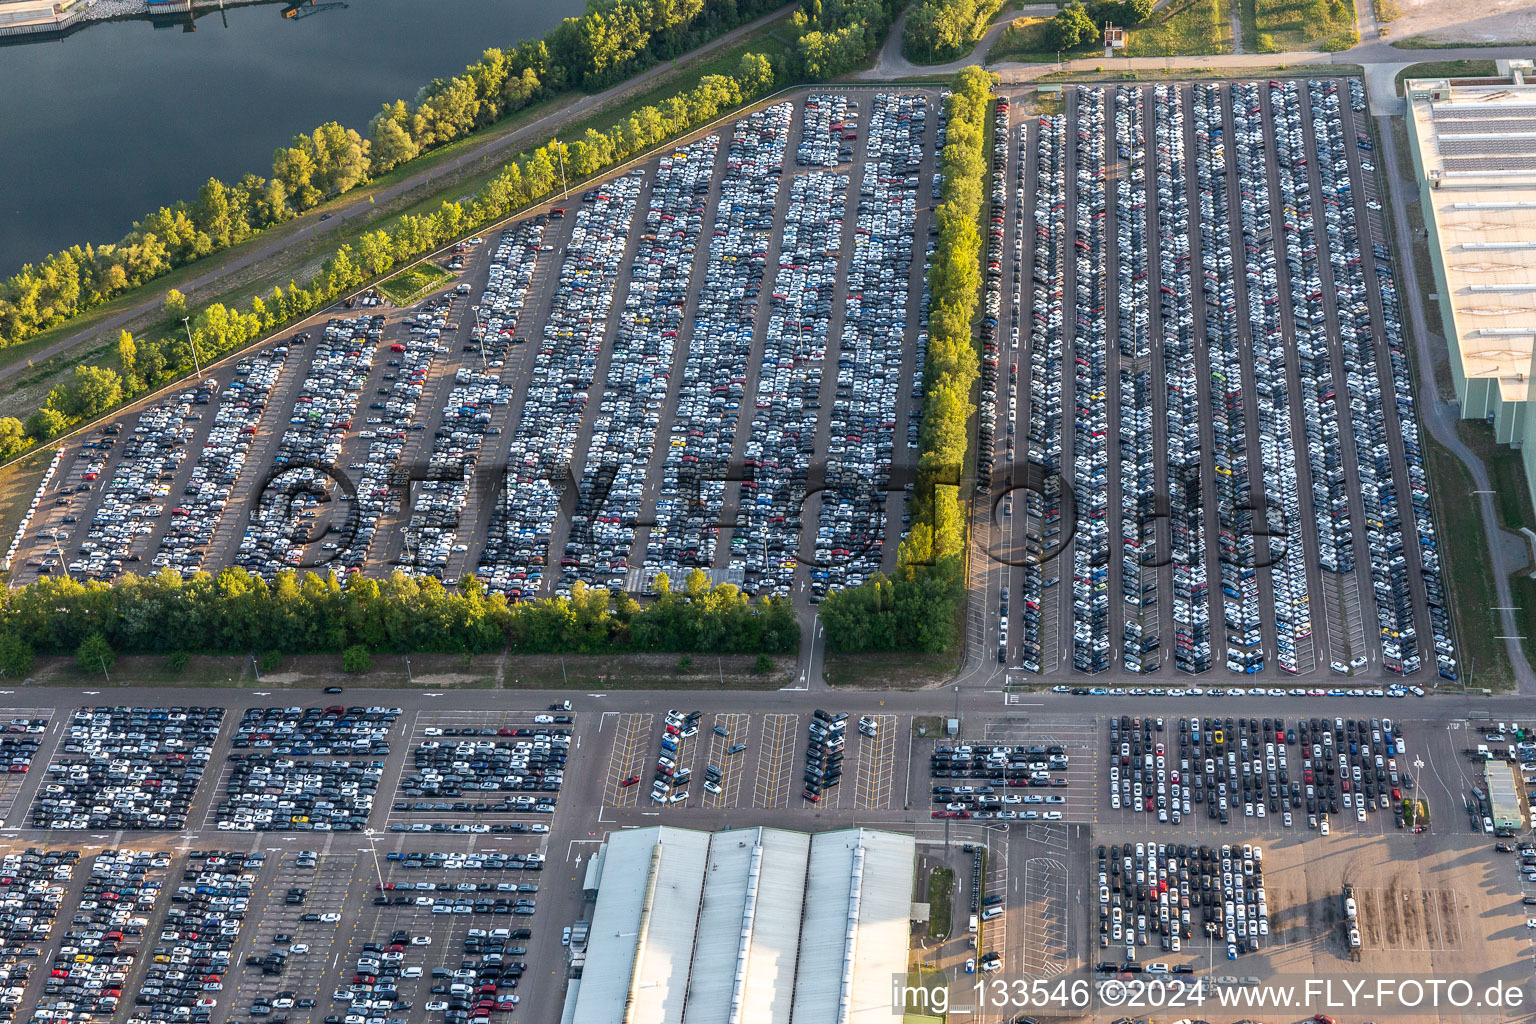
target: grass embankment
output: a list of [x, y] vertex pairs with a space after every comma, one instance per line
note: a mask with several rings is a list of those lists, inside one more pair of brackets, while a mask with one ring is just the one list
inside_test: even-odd
[[1391, 22], [1400, 17], [1402, 12], [1395, 0], [1373, 0], [1373, 8], [1377, 22]]
[[[1432, 61], [1413, 64], [1397, 73], [1395, 80], [1395, 93], [1399, 96], [1404, 95], [1404, 80], [1416, 78], [1459, 78], [1490, 77], [1496, 74], [1496, 65], [1494, 60], [1462, 60]], [[1397, 43], [1396, 46], [1403, 46], [1403, 43]]]
[[1458, 657], [1464, 679], [1467, 666], [1475, 667], [1476, 683], [1496, 689], [1513, 684], [1512, 669], [1501, 641], [1493, 638], [1502, 632], [1498, 613], [1491, 610], [1498, 604], [1493, 578], [1487, 573], [1489, 547], [1468, 471], [1453, 455], [1425, 434], [1425, 452], [1442, 532], [1439, 546], [1443, 575], [1456, 619], [1457, 636], [1461, 647]]
[[1319, 50], [1334, 52], [1347, 49], [1360, 43], [1354, 8], [1348, 0], [1238, 0], [1245, 52], [1270, 53]]
[[[600, 130], [627, 118], [632, 112], [694, 87], [706, 75], [732, 72], [745, 52], [757, 52], [776, 59], [788, 52], [788, 44], [780, 37], [788, 16], [768, 23], [709, 53], [675, 60], [669, 70], [652, 69], [651, 76], [573, 119], [561, 112], [586, 97], [568, 95], [530, 107], [503, 121], [437, 149], [305, 214], [302, 218], [267, 230], [248, 241], [174, 271], [83, 316], [0, 353], [0, 366], [26, 358], [61, 339], [88, 330], [151, 299], [155, 306], [123, 325], [135, 334], [166, 332], [180, 325], [165, 321], [157, 303], [170, 287], [184, 292], [195, 309], [217, 301], [231, 308], [246, 308], [254, 295], [268, 296], [274, 287], [308, 279], [344, 243], [355, 247], [363, 234], [393, 225], [402, 216], [434, 212], [442, 203], [471, 195], [509, 160], [544, 143], [551, 136], [576, 140], [590, 127]], [[50, 359], [38, 361], [29, 373], [8, 381], [0, 398], [0, 414], [24, 418], [41, 405], [53, 387], [71, 380], [75, 365], [92, 364], [119, 370], [115, 328]], [[315, 235], [320, 214], [338, 212], [359, 200], [396, 187], [419, 174], [450, 166], [456, 168], [431, 181], [371, 206], [365, 214], [348, 217], [341, 229]], [[465, 162], [469, 151], [519, 132], [528, 132], [526, 145], [510, 147], [500, 155]], [[223, 275], [217, 283], [197, 289], [190, 283], [250, 257], [250, 253], [276, 244], [282, 249]]]
[[1390, 46], [1399, 49], [1449, 49], [1536, 46], [1536, 40], [1510, 40], [1498, 41], [1476, 40], [1449, 40], [1437, 38], [1426, 34], [1393, 41]]
[[954, 883], [954, 873], [950, 868], [936, 867], [930, 872], [928, 885], [929, 919], [928, 930], [930, 938], [938, 943], [947, 940], [953, 930], [953, 911], [952, 902]]
[[[776, 658], [774, 671], [766, 674], [756, 672], [756, 655], [696, 656], [684, 659], [672, 654], [565, 655], [487, 654], [481, 655], [413, 654], [408, 657], [381, 653], [373, 655], [373, 666], [366, 674], [344, 674], [341, 655], [266, 656], [258, 668], [247, 655], [193, 657], [177, 672], [166, 655], [118, 656], [111, 670], [111, 683], [122, 686], [312, 688], [330, 685], [365, 686], [371, 688], [571, 690], [597, 692], [614, 689], [711, 691], [778, 688], [786, 685], [794, 666], [794, 658]], [[73, 657], [38, 657], [30, 680], [37, 685], [79, 686], [101, 681], [99, 674], [81, 672]]]
[[1229, 0], [1174, 0], [1169, 5], [1156, 12], [1145, 22], [1131, 29], [1128, 35], [1125, 56], [1138, 57], [1223, 54], [1232, 52], [1233, 44]]
[[[1527, 543], [1520, 527], [1536, 529], [1536, 512], [1533, 508], [1520, 453], [1494, 440], [1491, 427], [1481, 421], [1459, 420], [1457, 424], [1459, 437], [1483, 462], [1488, 472], [1499, 527], [1515, 536], [1522, 546]], [[1512, 604], [1515, 608], [1514, 617], [1527, 659], [1536, 664], [1536, 581], [1528, 576], [1532, 566], [1509, 576]], [[1474, 686], [1493, 686], [1485, 678], [1480, 658], [1475, 667]], [[1490, 637], [1502, 635], [1504, 631], [1495, 612]], [[1459, 659], [1465, 677], [1466, 659]], [[1466, 640], [1463, 629], [1459, 634], [1465, 646]], [[1458, 601], [1458, 608], [1466, 609], [1466, 605]], [[1441, 500], [1443, 517], [1446, 502]], [[1496, 605], [1497, 601], [1490, 601], [1488, 608]], [[1448, 526], [1448, 532], [1456, 532]], [[1502, 641], [1490, 641], [1502, 645]]]
[[1058, 53], [1049, 43], [1049, 19], [1025, 16], [1017, 18], [1003, 31], [987, 55], [986, 62], [992, 64], [1003, 62], [1051, 63], [1059, 59], [1071, 59], [1091, 54], [1102, 47], [1091, 46]]
[[[1215, 54], [1231, 53], [1232, 47], [1228, 0], [1175, 0], [1157, 12], [1144, 23], [1130, 29], [1124, 56], [1135, 57]], [[1005, 30], [987, 56], [987, 62], [1053, 63], [1058, 59], [1067, 60], [1087, 58], [1102, 54], [1102, 45], [1096, 40], [1075, 49], [1058, 53], [1050, 44], [1049, 18], [1019, 17]]]
[[449, 272], [428, 261], [423, 261], [378, 284], [378, 290], [398, 306], [408, 306], [424, 296], [439, 284], [452, 276]]
[[[1233, 76], [1232, 68], [1208, 67], [1204, 68], [1143, 68], [1132, 70], [1118, 70], [1055, 72], [1042, 76], [1039, 81], [1054, 84], [1072, 82], [1104, 82], [1230, 80]], [[1356, 64], [1323, 63], [1317, 64], [1281, 65], [1242, 68], [1244, 79], [1293, 78], [1317, 77], [1320, 68], [1326, 68], [1327, 75], [1342, 77], [1361, 74], [1363, 68]]]
[[869, 688], [880, 687], [901, 690], [925, 689], [939, 684], [955, 675], [964, 665], [964, 645], [956, 644], [953, 650], [939, 654], [927, 654], [916, 652], [827, 653], [822, 673], [829, 686], [839, 687]]

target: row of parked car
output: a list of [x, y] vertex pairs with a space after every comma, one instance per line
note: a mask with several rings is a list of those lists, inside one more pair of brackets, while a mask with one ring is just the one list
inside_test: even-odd
[[[1426, 592], [1437, 669], [1442, 678], [1458, 678], [1455, 650], [1441, 579], [1436, 535], [1420, 444], [1419, 429], [1388, 249], [1380, 242], [1372, 244], [1374, 289], [1367, 279], [1361, 241], [1360, 210], [1370, 219], [1372, 236], [1385, 238], [1381, 204], [1376, 197], [1369, 136], [1357, 131], [1355, 141], [1365, 184], [1363, 202], [1352, 190], [1338, 82], [1308, 81], [1307, 90], [1318, 155], [1317, 168], [1328, 225], [1328, 249], [1335, 291], [1339, 297], [1340, 338], [1357, 467], [1356, 478], [1362, 502], [1371, 580], [1384, 668], [1407, 674], [1423, 665], [1408, 561], [1417, 549], [1416, 568]], [[1379, 355], [1384, 350], [1391, 370], [1389, 386], [1396, 418], [1390, 418], [1383, 393]], [[1393, 434], [1402, 451], [1408, 480], [1400, 479], [1392, 462]], [[1379, 295], [1382, 313], [1379, 328], [1371, 314], [1369, 300], [1373, 290]], [[1272, 82], [1270, 93], [1298, 101], [1295, 90]], [[1406, 486], [1409, 500], [1406, 515], [1401, 497]], [[1360, 103], [1360, 93], [1351, 91], [1351, 106]], [[1404, 533], [1412, 529], [1412, 548]]]
[[[678, 388], [678, 396], [655, 509], [655, 524], [648, 533], [644, 570], [647, 584], [662, 572], [679, 581], [693, 568], [713, 565], [725, 497], [725, 471], [733, 455], [741, 404], [744, 399], [756, 321], [794, 106], [788, 101], [760, 110], [736, 122], [732, 129], [702, 285], [698, 290], [697, 309]], [[761, 548], [767, 535], [742, 529], [739, 511], [733, 537]], [[742, 481], [740, 505], [755, 500], [757, 481]]]
[[1094, 674], [1110, 667], [1108, 482], [1106, 269], [1107, 245], [1104, 223], [1107, 203], [1104, 93], [1100, 88], [1077, 88], [1075, 212], [1073, 241], [1075, 257], [1075, 321], [1072, 337], [1075, 412], [1072, 475], [1075, 512], [1072, 569], [1073, 620], [1071, 653], [1073, 667]]
[[277, 755], [388, 754], [388, 735], [402, 709], [396, 708], [331, 705], [327, 707], [254, 707], [246, 709], [236, 727], [232, 742], [234, 749], [258, 748]]
[[12, 718], [0, 727], [0, 772], [19, 774], [26, 773], [38, 751], [49, 719], [44, 718]]
[[[322, 531], [321, 506], [338, 495], [331, 493], [336, 483], [316, 466], [339, 466], [342, 446], [358, 414], [358, 405], [382, 337], [384, 322], [383, 316], [329, 319], [316, 341], [303, 332], [289, 340], [292, 347], [315, 345], [311, 364], [297, 394], [273, 459], [273, 470], [280, 474], [257, 496], [235, 562], [249, 571], [270, 578], [283, 569], [301, 565]], [[376, 527], [358, 524], [350, 539], [366, 544]], [[361, 567], [360, 556], [348, 551], [339, 561], [342, 568]]]
[[846, 712], [831, 713], [819, 708], [814, 710], [812, 718], [808, 725], [808, 738], [802, 797], [813, 805], [840, 783], [843, 755], [846, 742]]
[[[987, 231], [986, 273], [982, 288], [986, 310], [979, 328], [982, 351], [978, 411], [979, 432], [977, 486], [979, 492], [991, 493], [996, 486], [995, 461], [996, 448], [995, 433], [998, 408], [1002, 337], [999, 328], [1002, 286], [1002, 262], [1004, 244], [1010, 104], [1005, 97], [993, 101], [993, 145], [989, 165], [990, 202]], [[1009, 412], [1005, 434], [1007, 453], [1005, 465], [1011, 467], [1017, 408], [1017, 363], [1010, 357], [1007, 377]], [[999, 662], [1006, 661], [1009, 592], [1006, 588], [1001, 592]], [[1015, 304], [1013, 332], [1010, 339], [1009, 356], [1017, 344], [1017, 308]], [[1017, 304], [1019, 285], [1019, 267], [1015, 264], [1014, 291]], [[1006, 512], [1011, 515], [1011, 497], [1005, 497]]]
[[136, 994], [126, 1024], [209, 1024], [256, 886], [265, 854], [192, 850], [182, 875], [182, 882], [174, 889], [144, 980]]
[[683, 746], [697, 736], [702, 712], [697, 710], [686, 713], [670, 708], [665, 715], [650, 799], [658, 805], [682, 803], [688, 798], [687, 787], [691, 780], [691, 769], [681, 765]]
[[[1280, 670], [1295, 673], [1312, 666], [1312, 602], [1293, 402], [1287, 384], [1288, 332], [1302, 361], [1301, 426], [1307, 445], [1319, 563], [1324, 572], [1351, 574], [1358, 542], [1341, 433], [1353, 434], [1363, 524], [1385, 666], [1399, 672], [1420, 667], [1410, 561], [1424, 580], [1439, 667], [1454, 679], [1456, 668], [1388, 253], [1379, 242], [1373, 249], [1384, 333], [1372, 315], [1358, 218], [1381, 218], [1368, 157], [1363, 198], [1353, 191], [1341, 106], [1343, 83], [1329, 81], [1190, 86], [1118, 87], [1115, 92], [1116, 196], [1118, 382], [1105, 377], [1104, 90], [1082, 87], [1075, 92], [1077, 139], [1068, 141], [1061, 119], [1041, 118], [1033, 185], [1035, 230], [1030, 358], [1029, 461], [1039, 489], [1027, 492], [1026, 551], [1040, 559], [1060, 536], [1060, 369], [1066, 239], [1071, 236], [1075, 261], [1073, 523], [1073, 664], [1086, 673], [1106, 668], [1109, 563], [1102, 505], [1108, 494], [1106, 411], [1112, 382], [1120, 416], [1122, 665], [1131, 672], [1153, 671], [1162, 663], [1157, 565], [1171, 561], [1174, 665], [1195, 674], [1212, 667], [1204, 489], [1212, 489], [1227, 669], [1257, 673], [1271, 656]], [[1047, 566], [1025, 565], [1023, 666], [1037, 672], [1043, 664], [1041, 600], [1053, 571]], [[1157, 509], [1153, 396], [1160, 385], [1166, 393], [1166, 514]], [[1194, 276], [1189, 231], [1198, 224], [1204, 356], [1195, 356]], [[1399, 438], [1407, 466], [1413, 538], [1406, 537], [1393, 451]], [[1065, 148], [1071, 141], [1076, 158], [1075, 223], [1066, 225]], [[1391, 361], [1397, 425], [1386, 414], [1378, 355]], [[1330, 667], [1347, 675], [1368, 663], [1364, 649], [1348, 651]], [[1265, 637], [1260, 587], [1272, 589], [1273, 648]], [[1171, 545], [1167, 560], [1156, 549], [1158, 520], [1168, 519]], [[1154, 339], [1162, 340], [1162, 385], [1153, 382]], [[1348, 416], [1340, 407], [1334, 364], [1343, 365]], [[1023, 155], [1018, 163], [1021, 229], [1027, 188]], [[1155, 314], [1147, 281], [1155, 260], [1160, 284]], [[1147, 232], [1147, 203], [1155, 183], [1156, 235]], [[1270, 145], [1278, 166], [1278, 196], [1270, 196]], [[1256, 481], [1248, 465], [1254, 436], [1260, 467]], [[1202, 420], [1210, 422], [1210, 453], [1202, 453]], [[1191, 113], [1193, 146], [1185, 142], [1185, 105]], [[1363, 89], [1349, 82], [1349, 103], [1362, 103]], [[1358, 132], [1354, 144], [1368, 156], [1370, 136]], [[1200, 401], [1199, 376], [1209, 380], [1208, 401]], [[1274, 130], [1264, 128], [1264, 103], [1269, 102]]]
[[[481, 934], [466, 934], [464, 941], [464, 957], [450, 974], [446, 967], [441, 970], [442, 980], [432, 987], [433, 1000], [427, 1004], [426, 1009], [443, 1012], [446, 1024], [467, 1024], [470, 1020], [485, 1021], [494, 1013], [508, 1013], [516, 1010], [521, 998], [516, 990], [527, 968], [527, 962], [513, 958], [522, 954], [512, 952], [514, 948], [526, 951], [526, 945], [513, 945], [528, 942], [529, 935], [513, 940], [512, 929], [471, 929]], [[433, 970], [433, 979], [439, 978], [439, 970]], [[526, 910], [532, 914], [532, 904], [530, 900]], [[516, 929], [520, 934], [527, 929]]]
[[[1032, 227], [1031, 301], [1025, 307], [1022, 281], [1015, 283], [1013, 321], [1023, 308], [1030, 308], [1028, 389], [1020, 420], [1018, 407], [1010, 400], [1012, 419], [1024, 428], [1029, 473], [1037, 485], [1024, 491], [1026, 557], [1021, 568], [1021, 668], [1038, 674], [1055, 653], [1046, 653], [1044, 644], [1056, 642], [1047, 632], [1046, 591], [1059, 580], [1053, 565], [1040, 562], [1047, 545], [1059, 550], [1062, 531], [1062, 423], [1063, 323], [1065, 275], [1066, 117], [1042, 116], [1038, 125], [1035, 182], [1026, 181], [1028, 125], [1020, 125], [1016, 186], [1018, 201], [1016, 263], [1022, 264], [1024, 235], [1031, 228], [1025, 221], [1026, 197], [1033, 192]], [[1021, 327], [1012, 322], [1016, 345]]]
[[843, 95], [829, 94], [812, 94], [806, 98], [804, 119], [796, 158], [798, 166], [807, 167], [832, 168], [852, 160], [858, 129], [859, 103]]
[[[745, 521], [746, 568], [758, 581], [755, 589], [781, 596], [790, 592], [799, 555], [806, 489], [812, 463], [816, 460], [820, 396], [830, 334], [832, 303], [842, 257], [842, 238], [849, 180], [847, 174], [819, 171], [792, 178], [776, 274], [770, 300], [770, 313], [746, 458], [756, 477], [749, 501], [744, 489], [741, 521]], [[822, 503], [833, 499], [823, 491]]]
[[[1292, 675], [1301, 670], [1303, 653], [1311, 651], [1311, 600], [1296, 461], [1296, 448], [1286, 366], [1288, 343], [1283, 330], [1266, 147], [1258, 83], [1235, 83], [1230, 92], [1236, 165], [1241, 184], [1239, 215], [1244, 254], [1248, 322], [1251, 330], [1264, 499], [1263, 520], [1251, 523], [1249, 554], [1256, 562], [1268, 562], [1276, 636], [1276, 665]], [[1257, 635], [1257, 629], [1229, 630], [1229, 666], [1249, 670], [1263, 663], [1248, 639]], [[1258, 591], [1248, 562], [1230, 569], [1223, 564], [1223, 591], [1236, 587], [1245, 602]], [[1257, 625], [1258, 609], [1244, 604]], [[1307, 416], [1304, 430], [1316, 427]], [[1264, 539], [1263, 551], [1252, 550]]]
[[98, 1016], [110, 1017], [117, 1010], [144, 941], [144, 933], [164, 884], [165, 871], [171, 860], [162, 853], [123, 849], [103, 851], [94, 858], [75, 915], [58, 948], [37, 1009], [38, 1017], [61, 1022], [88, 1020]]
[[[452, 314], [452, 298], [442, 295], [423, 304], [399, 324], [409, 332], [390, 338], [382, 384], [376, 387], [358, 437], [367, 447], [348, 468], [356, 483], [350, 512], [358, 529], [339, 541], [325, 541], [321, 545], [346, 542], [348, 548], [338, 556], [342, 564], [361, 564], [367, 559], [381, 516], [397, 513], [406, 494], [411, 494], [413, 514], [430, 489], [438, 486], [435, 472], [409, 492], [393, 479], [407, 446], [419, 443], [410, 441], [410, 433], [425, 430], [420, 402], [433, 361], [450, 350], [441, 339]], [[404, 536], [400, 565], [422, 571], [418, 554], [426, 543], [414, 514]]]
[[[1339, 813], [1340, 804], [1364, 823], [1370, 810], [1396, 807], [1401, 828], [1403, 793], [1415, 785], [1412, 775], [1396, 764], [1403, 751], [1402, 727], [1389, 719], [1299, 719], [1293, 726], [1279, 718], [1179, 718], [1165, 731], [1164, 718], [1122, 716], [1110, 721], [1108, 770], [1111, 806], [1157, 815], [1159, 822], [1177, 824], [1203, 803], [1208, 818], [1226, 825], [1233, 816], [1251, 818], [1279, 815], [1285, 828], [1293, 825], [1292, 811], [1307, 813], [1309, 828], [1318, 829], [1327, 815]], [[1299, 747], [1299, 771], [1292, 777], [1288, 753], [1289, 747]]]
[[[916, 218], [916, 200], [927, 119], [927, 98], [921, 95], [877, 93], [873, 100], [855, 220], [854, 248], [846, 272], [846, 301], [826, 454], [826, 488], [820, 496], [810, 593], [819, 597], [831, 589], [858, 585], [880, 570], [885, 537], [885, 499], [894, 451], [897, 405], [906, 340], [907, 314]], [[751, 555], [749, 543], [732, 555]]]
[[1147, 162], [1145, 92], [1135, 87], [1119, 87], [1115, 94], [1116, 155], [1125, 171], [1116, 175], [1115, 228], [1119, 258], [1115, 309], [1121, 366], [1118, 374], [1119, 466], [1122, 506], [1119, 523], [1120, 596], [1125, 606], [1121, 637], [1122, 665], [1128, 671], [1142, 673], [1161, 665], [1161, 624], [1157, 566], [1159, 558], [1155, 450], [1154, 391], [1149, 271], [1151, 244], [1147, 232], [1149, 166]]
[[230, 755], [224, 785], [213, 812], [219, 830], [242, 831], [360, 831], [365, 825], [383, 772], [383, 761], [323, 760], [296, 761], [291, 758], [271, 758], [266, 754], [238, 755]]
[[[631, 262], [628, 291], [611, 348], [608, 371], [587, 449], [581, 489], [561, 563], [561, 580], [564, 587], [576, 579], [622, 587], [628, 570], [652, 459], [658, 442], [678, 337], [691, 288], [696, 249], [701, 236], [711, 180], [717, 156], [719, 136], [712, 134], [660, 158], [652, 182], [642, 235]], [[669, 434], [668, 445], [684, 451], [705, 428], [699, 424], [685, 434]]]
[[413, 750], [410, 768], [400, 776], [400, 793], [407, 797], [457, 797], [465, 794], [518, 793], [538, 794], [528, 802], [552, 805], [561, 786], [570, 743], [570, 729], [557, 729], [552, 736], [516, 740], [496, 739], [461, 740], [453, 743], [427, 739]]
[[[1139, 947], [1146, 947], [1155, 935], [1163, 952], [1181, 953], [1183, 941], [1193, 939], [1197, 917], [1205, 936], [1225, 944], [1228, 960], [1263, 948], [1269, 934], [1269, 910], [1263, 874], [1263, 849], [1250, 844], [1237, 847], [1138, 842], [1096, 847], [1099, 894], [1098, 929], [1101, 949], [1123, 944], [1126, 964], [1136, 963]], [[1150, 973], [1190, 973], [1188, 969], [1149, 963]], [[1097, 970], [1106, 973], [1117, 970], [1115, 965], [1099, 964]]]
[[[578, 437], [596, 381], [596, 372], [619, 273], [645, 174], [639, 169], [602, 185], [577, 210], [571, 236], [565, 246], [550, 310], [544, 322], [525, 398], [508, 456], [504, 494], [491, 513], [490, 538], [480, 559], [493, 580], [506, 579], [522, 594], [539, 589], [557, 526]], [[561, 584], [556, 592], [569, 592], [569, 584]]]
[[0, 854], [0, 1021], [10, 1022], [16, 1018], [41, 951], [41, 945], [49, 940], [80, 855], [78, 850], [44, 850], [33, 847], [24, 851]]
[[[404, 869], [425, 869], [449, 871], [462, 870], [541, 870], [543, 863], [543, 855], [512, 853], [499, 850], [481, 851], [390, 851], [386, 856], [386, 860], [398, 862]], [[420, 889], [429, 883], [389, 883], [388, 888], [409, 888], [411, 884]], [[498, 889], [504, 883], [494, 883]]]
[[[68, 567], [69, 574], [107, 581], [142, 560], [148, 544], [139, 540], [154, 533], [171, 502], [172, 481], [190, 450], [198, 422], [218, 385], [210, 380], [143, 409], [127, 436], [103, 432], [93, 453], [80, 449], [87, 458], [104, 462], [120, 438], [122, 447], [102, 484], [102, 498]], [[79, 488], [92, 489], [98, 472], [87, 471]], [[54, 540], [60, 551], [66, 538], [56, 531]]]
[[193, 465], [191, 474], [171, 509], [171, 517], [152, 562], [156, 568], [170, 567], [189, 577], [204, 567], [214, 536], [222, 521], [235, 483], [244, 468], [270, 398], [287, 363], [292, 348], [285, 340], [237, 361], [229, 381], [219, 395], [211, 429]]
[[[541, 213], [501, 232], [490, 260], [487, 285], [480, 296], [474, 344], [487, 344], [498, 350], [504, 344], [527, 344], [526, 334], [518, 333], [532, 280], [542, 261], [546, 265], [552, 257], [545, 253], [553, 247], [544, 242], [550, 215]], [[543, 582], [543, 565], [531, 561], [528, 545], [532, 539], [508, 534], [501, 511], [493, 508], [489, 532], [484, 542], [475, 573], [490, 588], [515, 600], [538, 591]], [[515, 480], [509, 472], [503, 481], [511, 489]]]
[[1218, 525], [1216, 541], [1228, 670], [1245, 673], [1263, 668], [1263, 653], [1254, 536], [1251, 471], [1248, 450], [1247, 379], [1239, 335], [1227, 155], [1227, 139], [1223, 122], [1223, 88], [1201, 84], [1192, 88], [1196, 175], [1207, 364], [1204, 368], [1210, 383], [1206, 417], [1212, 424], [1213, 491]]
[[222, 723], [223, 707], [133, 707], [119, 705], [79, 708], [72, 713], [66, 734], [30, 811], [30, 821], [34, 828], [73, 829], [175, 829], [184, 827], [195, 790], [207, 766]]

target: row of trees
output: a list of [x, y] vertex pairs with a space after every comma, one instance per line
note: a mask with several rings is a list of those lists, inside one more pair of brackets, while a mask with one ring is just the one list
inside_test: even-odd
[[904, 53], [909, 60], [936, 63], [949, 61], [969, 52], [982, 37], [1000, 8], [1002, 0], [925, 0], [908, 13], [903, 34]]
[[912, 526], [899, 551], [897, 579], [877, 577], [865, 585], [830, 594], [820, 609], [830, 645], [843, 651], [909, 649], [936, 652], [947, 648], [955, 639], [955, 616], [963, 600], [967, 536], [965, 511], [958, 486], [967, 455], [979, 363], [972, 325], [981, 294], [982, 217], [987, 195], [988, 145], [993, 76], [975, 65], [958, 72], [947, 105], [947, 143], [939, 159], [943, 181], [940, 205], [934, 209], [939, 238], [927, 273], [930, 292], [929, 335], [919, 447], [919, 481], [912, 496]]
[[525, 42], [512, 51], [489, 49], [460, 75], [430, 82], [410, 101], [388, 102], [368, 126], [367, 136], [331, 121], [275, 151], [270, 178], [251, 173], [232, 184], [211, 178], [194, 201], [182, 201], [152, 212], [117, 243], [76, 245], [24, 267], [0, 283], [0, 347], [10, 346], [67, 321], [171, 270], [238, 243], [431, 150], [484, 127], [527, 106], [573, 89], [601, 89], [775, 8], [780, 0], [590, 0], [586, 14], [563, 21], [543, 40]]
[[70, 655], [92, 636], [102, 636], [113, 653], [140, 654], [277, 652], [287, 654], [340, 652], [357, 646], [371, 652], [489, 653], [505, 649], [522, 653], [691, 652], [784, 654], [796, 651], [800, 631], [790, 601], [767, 599], [750, 601], [732, 584], [711, 587], [704, 573], [695, 569], [679, 591], [659, 577], [657, 598], [643, 607], [627, 594], [575, 585], [571, 596], [516, 604], [484, 591], [475, 576], [466, 576], [451, 588], [432, 578], [416, 579], [397, 572], [386, 579], [283, 573], [269, 583], [238, 568], [185, 579], [169, 568], [152, 577], [126, 576], [111, 584], [48, 576], [32, 584], [0, 592], [0, 651], [7, 655], [0, 669], [14, 677], [10, 667], [33, 654]]

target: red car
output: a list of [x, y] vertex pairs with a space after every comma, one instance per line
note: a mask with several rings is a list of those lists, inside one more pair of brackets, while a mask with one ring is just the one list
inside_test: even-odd
[[631, 775], [621, 781], [620, 786], [623, 787], [628, 787], [634, 785], [639, 781], [639, 777], [636, 775]]

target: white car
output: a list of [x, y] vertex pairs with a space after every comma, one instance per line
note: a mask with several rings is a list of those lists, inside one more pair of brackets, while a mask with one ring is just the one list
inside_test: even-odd
[[330, 912], [328, 913], [320, 914], [320, 921], [328, 923], [335, 923], [340, 921], [341, 917], [340, 913]]

